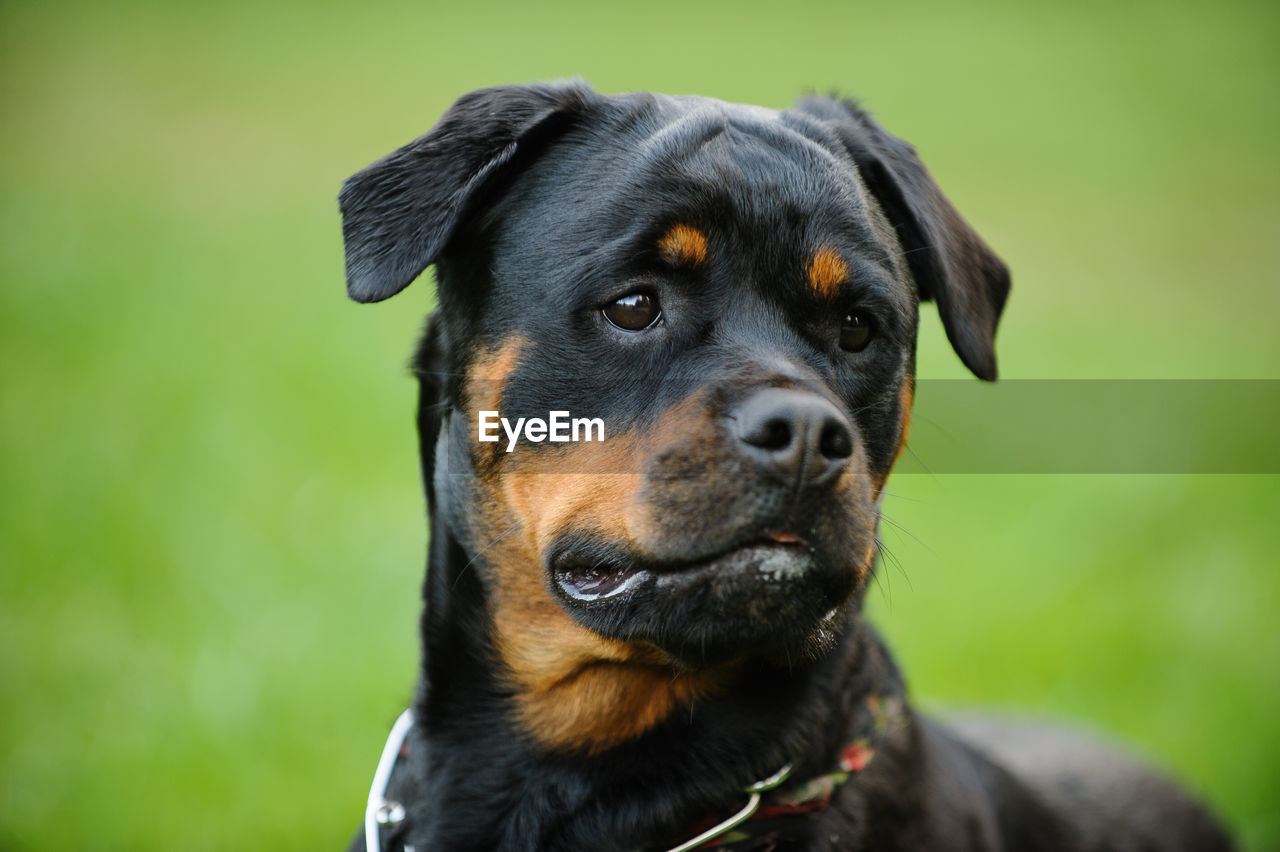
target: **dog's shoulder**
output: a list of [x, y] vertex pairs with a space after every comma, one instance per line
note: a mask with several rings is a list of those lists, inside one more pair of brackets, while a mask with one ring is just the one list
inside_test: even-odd
[[1069, 826], [1074, 849], [1130, 849], [1229, 850], [1233, 846], [1208, 811], [1164, 775], [1122, 749], [1097, 737], [1059, 725], [991, 716], [958, 715], [947, 719], [946, 734], [978, 758], [995, 766], [1055, 814], [1064, 826]]

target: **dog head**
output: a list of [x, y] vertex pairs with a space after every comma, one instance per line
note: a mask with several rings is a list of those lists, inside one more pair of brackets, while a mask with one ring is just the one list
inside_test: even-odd
[[446, 536], [483, 587], [486, 631], [530, 733], [546, 746], [603, 748], [658, 724], [679, 705], [724, 688], [744, 659], [796, 663], [820, 655], [837, 640], [873, 569], [881, 489], [906, 440], [913, 391], [917, 303], [935, 299], [949, 338], [966, 366], [983, 379], [995, 379], [994, 334], [1009, 287], [1008, 271], [946, 200], [910, 146], [887, 133], [853, 104], [815, 96], [782, 113], [695, 97], [603, 96], [580, 84], [493, 88], [463, 96], [427, 134], [353, 176], [341, 192], [349, 293], [360, 302], [393, 296], [434, 262], [439, 305], [416, 361], [424, 390], [420, 429], [435, 539]]

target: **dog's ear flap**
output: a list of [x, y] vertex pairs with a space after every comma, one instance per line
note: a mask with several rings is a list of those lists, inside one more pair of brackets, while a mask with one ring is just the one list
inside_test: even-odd
[[429, 132], [351, 176], [344, 184], [338, 198], [343, 219], [348, 294], [360, 303], [384, 300], [403, 289], [440, 255], [470, 209], [513, 162], [559, 131], [597, 95], [583, 83], [553, 85], [505, 86], [476, 91], [460, 97]]
[[875, 197], [894, 226], [922, 300], [936, 299], [948, 339], [965, 365], [980, 378], [993, 382], [997, 375], [994, 341], [997, 325], [1011, 286], [1009, 270], [951, 205], [916, 154], [913, 146], [887, 132], [855, 103], [811, 96], [796, 105], [799, 111], [823, 120], [825, 126], [836, 133], [851, 155], [865, 185]]

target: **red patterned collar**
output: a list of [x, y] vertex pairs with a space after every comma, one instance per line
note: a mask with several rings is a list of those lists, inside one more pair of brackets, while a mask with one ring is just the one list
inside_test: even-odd
[[840, 787], [870, 764], [889, 732], [900, 725], [904, 714], [904, 705], [900, 696], [873, 693], [867, 696], [856, 712], [852, 727], [858, 734], [838, 754], [834, 770], [804, 781], [789, 783], [790, 764], [766, 779], [751, 785], [744, 790], [750, 797], [745, 807], [728, 819], [719, 820], [711, 816], [693, 828], [694, 837], [667, 852], [687, 852], [698, 849], [736, 850], [757, 849], [762, 852], [773, 848], [773, 843], [792, 818], [812, 815], [826, 811]]

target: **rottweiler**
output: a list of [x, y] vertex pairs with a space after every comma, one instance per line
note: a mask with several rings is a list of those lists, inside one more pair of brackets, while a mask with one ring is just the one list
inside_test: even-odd
[[439, 296], [412, 364], [421, 389], [417, 423], [431, 527], [417, 690], [379, 764], [367, 820], [353, 848], [440, 850], [1222, 850], [1232, 844], [1207, 811], [1170, 782], [1131, 759], [1068, 733], [989, 721], [939, 723], [912, 712], [898, 668], [860, 612], [878, 553], [877, 529], [886, 480], [907, 439], [914, 388], [918, 302], [934, 301], [955, 353], [980, 380], [996, 380], [995, 333], [1010, 287], [1009, 271], [945, 197], [914, 151], [852, 101], [811, 95], [784, 112], [692, 96], [602, 95], [580, 82], [490, 88], [462, 96], [426, 134], [350, 177], [340, 193], [349, 295], [364, 303], [392, 297], [433, 263]]

